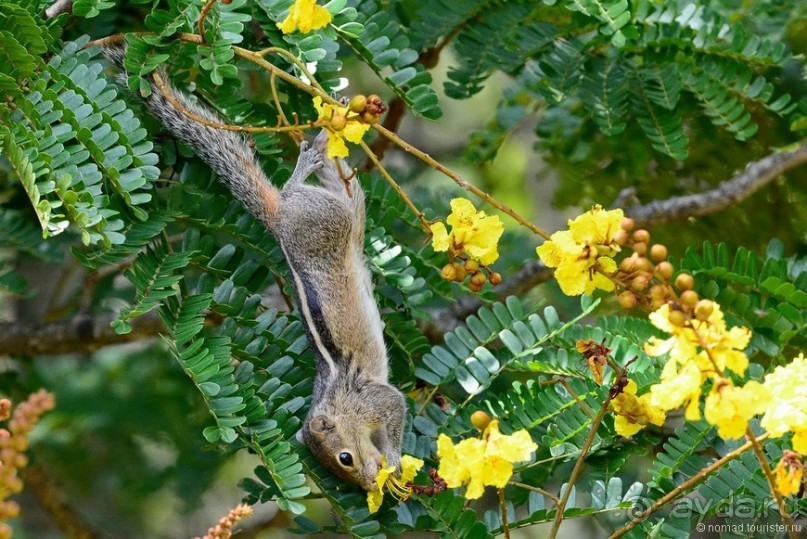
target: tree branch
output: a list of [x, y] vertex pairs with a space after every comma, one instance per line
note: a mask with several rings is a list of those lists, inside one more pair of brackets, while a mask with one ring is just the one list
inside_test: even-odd
[[34, 496], [40, 505], [51, 517], [59, 529], [70, 537], [77, 539], [92, 539], [103, 536], [98, 531], [93, 529], [66, 501], [64, 493], [60, 490], [50, 475], [38, 465], [33, 465], [23, 469], [22, 473], [25, 485]]
[[117, 318], [116, 314], [109, 313], [93, 316], [82, 314], [76, 315], [67, 320], [37, 325], [19, 322], [13, 323], [0, 323], [0, 355], [27, 356], [42, 354], [55, 354], [89, 352], [108, 345], [120, 344], [155, 336], [164, 331], [164, 326], [155, 312], [150, 312], [131, 320], [132, 331], [127, 334], [117, 334], [110, 324]]
[[45, 19], [51, 19], [56, 17], [62, 14], [71, 11], [73, 6], [73, 0], [57, 0], [45, 10]]
[[[697, 194], [680, 196], [625, 208], [626, 216], [633, 218], [639, 227], [647, 227], [709, 214], [721, 211], [745, 199], [786, 171], [807, 163], [807, 140], [802, 140], [796, 149], [772, 154], [748, 164], [745, 170], [731, 179], [722, 183], [714, 189]], [[631, 195], [623, 191], [617, 199], [621, 201]]]

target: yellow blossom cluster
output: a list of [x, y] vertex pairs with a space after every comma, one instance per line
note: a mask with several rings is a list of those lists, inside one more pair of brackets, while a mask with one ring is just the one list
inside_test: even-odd
[[492, 264], [499, 256], [497, 249], [498, 242], [503, 232], [503, 225], [498, 216], [487, 216], [484, 211], [477, 211], [472, 202], [464, 198], [453, 198], [450, 203], [452, 211], [445, 221], [452, 227], [450, 234], [442, 220], [430, 225], [432, 236], [432, 248], [437, 252], [450, 251], [452, 256], [458, 256], [464, 254], [484, 265]]
[[607, 211], [597, 204], [591, 210], [568, 222], [569, 229], [555, 233], [536, 250], [539, 257], [549, 267], [556, 268], [555, 275], [562, 291], [568, 295], [590, 294], [597, 288], [609, 291], [614, 290], [614, 282], [607, 277], [618, 269], [613, 257], [622, 249], [613, 239], [625, 217], [621, 209]]
[[[697, 420], [701, 418], [699, 405], [702, 385], [707, 378], [718, 380], [727, 369], [743, 376], [748, 366], [748, 359], [743, 352], [750, 339], [750, 331], [743, 327], [728, 328], [719, 304], [712, 302], [712, 311], [705, 320], [694, 319], [682, 325], [670, 322], [671, 308], [668, 303], [649, 315], [650, 320], [655, 326], [673, 335], [665, 341], [651, 336], [645, 346], [645, 351], [652, 356], [659, 356], [669, 352], [669, 359], [662, 369], [660, 382], [650, 388], [650, 404], [667, 411], [686, 406], [685, 416], [689, 420]], [[711, 413], [709, 417], [729, 417]], [[716, 402], [723, 402], [718, 395]], [[729, 431], [733, 428], [728, 426], [724, 428]]]
[[481, 438], [469, 438], [454, 444], [448, 436], [441, 433], [437, 440], [437, 454], [440, 460], [438, 473], [445, 481], [448, 487], [453, 488], [468, 484], [465, 495], [466, 499], [476, 499], [482, 496], [485, 486], [504, 487], [513, 474], [513, 464], [530, 459], [531, 455], [537, 448], [527, 431], [522, 429], [510, 435], [500, 433], [498, 420], [494, 419], [489, 423]]
[[654, 337], [646, 342], [645, 350], [651, 357], [669, 353], [669, 358], [662, 370], [660, 382], [651, 387], [649, 405], [668, 411], [686, 405], [685, 417], [689, 420], [700, 420], [700, 400], [703, 382], [712, 380], [712, 390], [705, 400], [704, 413], [706, 421], [718, 427], [718, 434], [724, 438], [738, 438], [746, 432], [748, 420], [762, 413], [761, 426], [775, 438], [793, 431], [793, 449], [803, 455], [807, 455], [807, 385], [800, 382], [807, 379], [807, 360], [802, 353], [788, 365], [779, 367], [765, 377], [764, 383], [750, 381], [738, 388], [725, 375], [728, 370], [742, 377], [748, 368], [748, 359], [743, 351], [750, 341], [751, 333], [745, 326], [728, 328], [719, 305], [711, 301], [709, 317], [693, 318], [682, 323], [673, 323], [671, 306], [666, 304], [650, 315], [651, 323], [672, 335], [665, 341]]
[[773, 372], [766, 375], [763, 385], [770, 398], [764, 415], [761, 420], [761, 425], [774, 437], [779, 437], [788, 432], [794, 432], [792, 443], [794, 451], [807, 456], [807, 359], [802, 353], [786, 366], [777, 367]]
[[[331, 122], [325, 125], [328, 134], [327, 155], [330, 159], [347, 157], [349, 153], [344, 140], [357, 144], [361, 142], [363, 137], [370, 128], [369, 124], [362, 122], [358, 114], [351, 112], [347, 105], [338, 105], [323, 103], [322, 97], [316, 96], [313, 100], [313, 104], [318, 114], [318, 121]], [[344, 118], [344, 125], [340, 125], [338, 130], [331, 121], [336, 117]]]
[[617, 416], [615, 420], [615, 431], [623, 437], [631, 437], [647, 425], [651, 423], [660, 427], [664, 422], [666, 414], [663, 410], [650, 404], [650, 394], [646, 393], [637, 397], [637, 384], [630, 379], [623, 391], [611, 400], [611, 405]]
[[376, 489], [368, 492], [367, 497], [368, 507], [371, 514], [377, 512], [381, 505], [384, 495], [384, 490], [388, 491], [396, 498], [400, 500], [406, 500], [412, 492], [412, 487], [408, 485], [415, 477], [417, 473], [424, 465], [423, 461], [409, 455], [403, 455], [401, 459], [401, 470], [400, 477], [395, 476], [396, 466], [387, 466], [386, 458], [382, 456], [382, 466], [376, 478]]
[[325, 7], [317, 5], [316, 0], [295, 0], [294, 4], [290, 7], [287, 18], [277, 24], [278, 28], [286, 35], [295, 31], [306, 33], [325, 27], [332, 21], [332, 15]]

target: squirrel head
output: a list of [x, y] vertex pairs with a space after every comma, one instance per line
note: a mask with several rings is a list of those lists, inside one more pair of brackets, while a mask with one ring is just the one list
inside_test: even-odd
[[323, 415], [317, 415], [308, 421], [302, 430], [302, 440], [319, 461], [334, 474], [344, 480], [358, 485], [369, 492], [376, 489], [376, 478], [382, 465], [381, 454], [372, 440], [372, 433], [369, 426], [359, 421], [347, 421], [340, 417], [330, 417]]

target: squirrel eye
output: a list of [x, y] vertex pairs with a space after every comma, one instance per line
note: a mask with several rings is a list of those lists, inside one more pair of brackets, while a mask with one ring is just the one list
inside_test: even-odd
[[352, 455], [348, 452], [343, 452], [339, 454], [339, 460], [341, 464], [347, 467], [349, 467], [353, 465], [353, 460]]

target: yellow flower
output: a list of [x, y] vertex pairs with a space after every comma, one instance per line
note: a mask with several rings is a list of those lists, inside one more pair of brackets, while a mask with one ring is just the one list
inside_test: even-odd
[[[743, 351], [750, 341], [751, 333], [746, 327], [735, 327], [728, 329], [719, 305], [713, 302], [713, 310], [707, 320], [690, 319], [685, 325], [677, 325], [670, 322], [671, 307], [667, 303], [648, 316], [652, 324], [658, 328], [671, 334], [670, 338], [663, 340], [652, 336], [644, 346], [647, 355], [658, 356], [669, 353], [669, 359], [663, 368], [660, 383], [651, 387], [651, 403], [668, 411], [687, 404], [686, 417], [689, 421], [700, 419], [699, 402], [702, 384], [707, 378], [720, 379], [723, 372], [727, 369], [741, 375], [748, 369], [748, 359]], [[729, 418], [734, 416], [721, 407], [726, 406], [718, 394], [711, 397], [709, 415], [717, 419], [712, 424], [722, 425], [722, 433], [736, 432], [742, 415], [738, 415], [732, 424]], [[725, 398], [733, 398], [733, 389]]]
[[651, 386], [649, 402], [651, 406], [657, 407], [665, 411], [674, 410], [686, 404], [685, 418], [694, 421], [700, 419], [699, 401], [701, 393], [702, 375], [696, 363], [688, 362], [679, 371], [673, 361], [668, 361], [662, 371], [660, 383]]
[[746, 431], [749, 420], [754, 416], [764, 411], [769, 398], [767, 391], [760, 383], [752, 380], [740, 388], [733, 386], [730, 380], [720, 379], [715, 383], [711, 392], [705, 400], [704, 415], [707, 422], [718, 427], [718, 435], [724, 439], [741, 437]]
[[294, 4], [290, 7], [288, 17], [276, 26], [285, 34], [293, 33], [296, 30], [305, 33], [327, 26], [333, 18], [326, 8], [316, 4], [316, 0], [295, 0]]
[[761, 421], [761, 425], [774, 437], [779, 437], [786, 433], [791, 431], [795, 433], [792, 443], [794, 450], [803, 455], [807, 455], [807, 386], [804, 382], [807, 378], [807, 360], [802, 353], [788, 365], [778, 367], [771, 373], [766, 375], [763, 385], [771, 397], [770, 403]]
[[382, 456], [382, 466], [376, 479], [377, 488], [367, 493], [367, 501], [370, 514], [377, 512], [380, 507], [383, 500], [384, 493], [383, 491], [385, 487], [394, 497], [400, 500], [406, 500], [412, 492], [411, 486], [407, 486], [414, 478], [419, 470], [423, 467], [424, 461], [408, 455], [403, 455], [401, 459], [401, 472], [400, 477], [394, 477], [395, 466], [386, 466], [386, 458]]
[[665, 419], [665, 414], [663, 410], [650, 404], [650, 393], [636, 397], [637, 387], [635, 381], [629, 380], [628, 384], [621, 393], [611, 400], [611, 405], [617, 415], [615, 419], [615, 429], [618, 434], [624, 437], [631, 437], [650, 423], [659, 426], [663, 424]]
[[443, 223], [439, 221], [431, 225], [432, 239], [432, 246], [435, 251], [439, 252], [451, 250], [452, 256], [457, 256], [464, 253], [473, 259], [484, 265], [492, 264], [499, 256], [497, 249], [498, 242], [503, 232], [503, 226], [498, 216], [487, 216], [484, 211], [477, 211], [472, 202], [464, 198], [453, 198], [450, 203], [452, 211], [445, 221], [452, 227], [450, 234]]
[[349, 153], [345, 141], [346, 140], [357, 144], [361, 142], [364, 135], [370, 128], [369, 124], [362, 123], [359, 119], [357, 114], [350, 112], [347, 106], [328, 104], [324, 104], [321, 97], [317, 96], [313, 98], [314, 106], [318, 113], [318, 121], [329, 121], [335, 116], [343, 116], [346, 120], [343, 129], [337, 130], [329, 125], [325, 127], [328, 133], [327, 156], [332, 159], [343, 157], [347, 157]]
[[564, 293], [568, 295], [578, 295], [584, 292], [590, 294], [597, 288], [609, 291], [614, 289], [614, 284], [607, 276], [616, 272], [617, 266], [612, 257], [621, 249], [613, 240], [614, 235], [618, 230], [624, 215], [621, 209], [606, 211], [596, 204], [591, 210], [568, 222], [569, 230], [556, 232], [546, 241], [536, 249], [536, 253], [547, 266], [556, 268], [555, 277]]
[[693, 360], [699, 365], [705, 375], [714, 377], [718, 374], [714, 367], [715, 363], [721, 371], [728, 369], [740, 375], [744, 374], [748, 365], [748, 358], [742, 351], [747, 347], [751, 337], [750, 331], [744, 327], [735, 327], [728, 329], [720, 306], [713, 301], [713, 311], [707, 320], [703, 321], [694, 318], [685, 326], [672, 324], [669, 320], [671, 309], [668, 303], [649, 315], [650, 322], [658, 328], [673, 335], [665, 341], [652, 336], [645, 345], [645, 352], [652, 356], [659, 356], [670, 351], [670, 359], [680, 365]]
[[528, 460], [537, 447], [526, 430], [520, 430], [510, 435], [504, 435], [500, 432], [498, 420], [493, 419], [484, 432], [482, 438], [469, 438], [453, 444], [450, 438], [444, 434], [440, 434], [437, 441], [437, 454], [440, 461], [438, 475], [444, 479], [448, 487], [455, 488], [467, 483], [466, 499], [477, 499], [483, 494], [485, 486], [494, 486], [501, 489], [506, 485], [513, 473], [513, 463]]
[[782, 457], [774, 470], [776, 487], [780, 494], [785, 497], [799, 493], [800, 488], [803, 478], [804, 470], [804, 466], [801, 460], [797, 454], [786, 449]]

